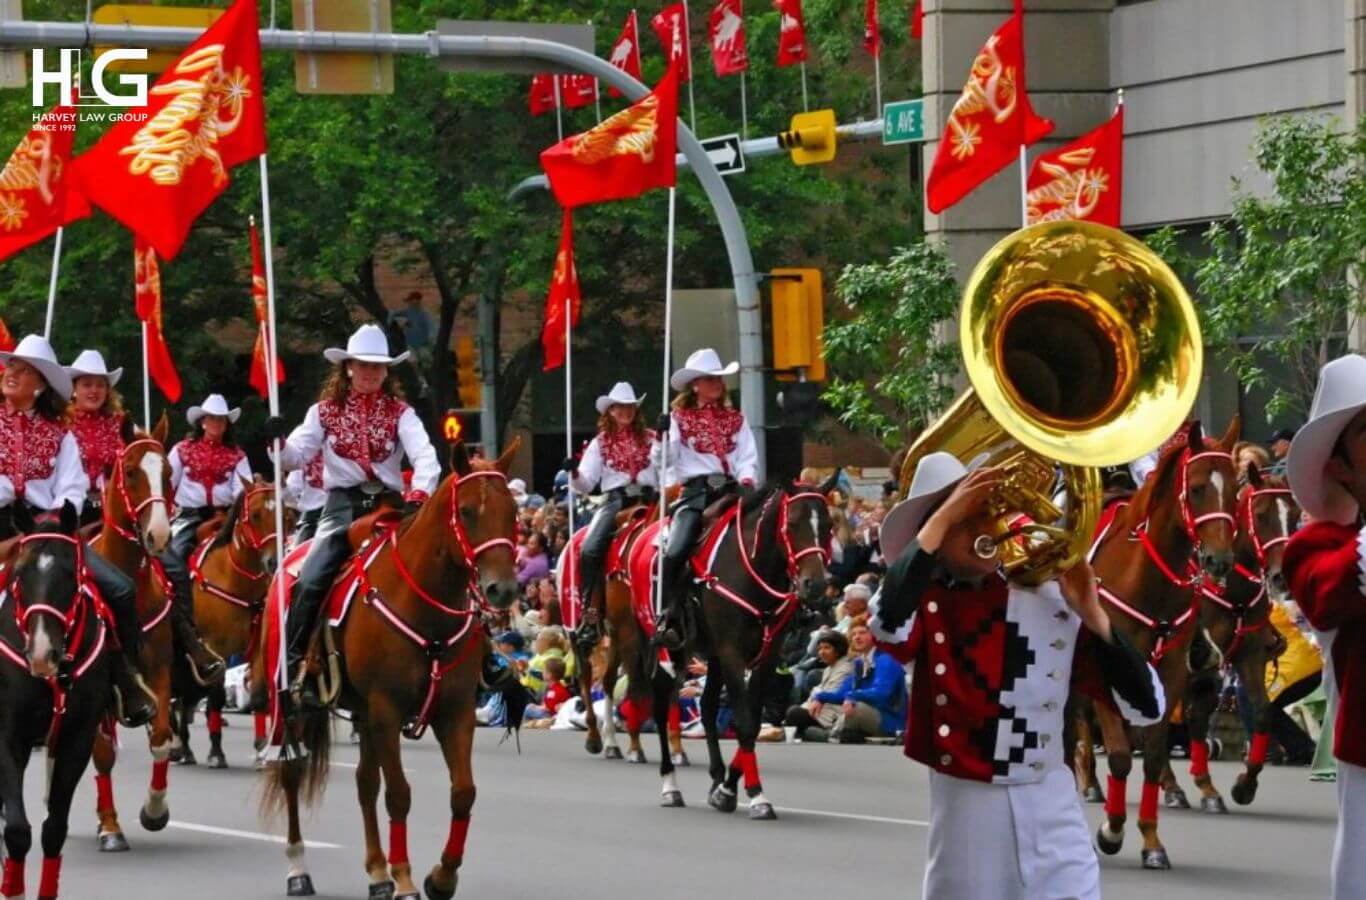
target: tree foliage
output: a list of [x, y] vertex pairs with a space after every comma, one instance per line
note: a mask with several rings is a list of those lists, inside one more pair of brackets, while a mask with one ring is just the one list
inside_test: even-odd
[[[1269, 184], [1269, 191], [1255, 193], [1236, 181], [1232, 216], [1209, 226], [1192, 252], [1171, 228], [1155, 234], [1149, 242], [1179, 271], [1191, 277], [1198, 292], [1205, 340], [1225, 354], [1242, 386], [1272, 390], [1266, 413], [1268, 422], [1287, 415], [1302, 418], [1308, 410], [1322, 364], [1344, 351], [1345, 335], [1360, 324], [1366, 306], [1366, 118], [1352, 131], [1344, 131], [1338, 121], [1312, 116], [1274, 118], [1264, 123], [1252, 148], [1254, 162]], [[1278, 362], [1292, 377], [1273, 384], [1267, 368], [1270, 361]]]

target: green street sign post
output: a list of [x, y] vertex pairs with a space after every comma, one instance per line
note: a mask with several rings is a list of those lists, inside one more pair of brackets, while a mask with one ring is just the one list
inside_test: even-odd
[[925, 141], [924, 117], [923, 113], [924, 99], [916, 99], [885, 104], [883, 112], [883, 145], [890, 145]]

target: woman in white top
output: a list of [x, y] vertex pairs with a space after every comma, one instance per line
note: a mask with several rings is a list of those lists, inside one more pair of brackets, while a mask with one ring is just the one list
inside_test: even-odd
[[309, 540], [315, 535], [327, 498], [322, 479], [323, 461], [320, 451], [302, 468], [290, 471], [286, 479], [285, 490], [288, 503], [300, 513], [299, 521], [292, 538], [292, 545], [297, 546]]
[[596, 601], [605, 576], [606, 558], [616, 531], [616, 517], [626, 505], [647, 502], [647, 492], [658, 487], [657, 473], [651, 457], [657, 440], [654, 432], [646, 428], [639, 413], [639, 405], [644, 398], [636, 396], [630, 383], [618, 382], [607, 395], [597, 397], [596, 406], [599, 413], [598, 433], [585, 450], [580, 460], [568, 459], [565, 464], [575, 491], [586, 494], [600, 488], [605, 500], [592, 518], [581, 547], [579, 578], [584, 605], [583, 623], [578, 632], [578, 643], [591, 647], [597, 644], [602, 611]]

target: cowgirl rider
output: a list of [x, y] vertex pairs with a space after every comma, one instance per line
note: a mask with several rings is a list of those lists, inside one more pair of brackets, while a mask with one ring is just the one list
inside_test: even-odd
[[286, 478], [285, 490], [288, 503], [299, 512], [298, 524], [293, 534], [292, 545], [297, 546], [311, 539], [315, 534], [328, 494], [323, 488], [322, 473], [323, 463], [321, 451], [302, 468], [291, 471]]
[[585, 450], [581, 460], [567, 459], [565, 465], [575, 491], [586, 494], [600, 487], [605, 499], [591, 521], [580, 551], [579, 582], [585, 605], [583, 621], [578, 634], [579, 643], [590, 647], [597, 644], [602, 613], [595, 600], [605, 576], [606, 557], [616, 529], [617, 516], [626, 504], [643, 502], [649, 490], [658, 487], [657, 471], [650, 460], [657, 436], [645, 427], [638, 410], [643, 397], [638, 398], [629, 382], [618, 382], [608, 394], [597, 398], [596, 407], [600, 415], [598, 433]]
[[103, 488], [133, 429], [123, 408], [122, 399], [115, 387], [123, 372], [121, 367], [110, 371], [100, 353], [95, 350], [84, 350], [66, 370], [73, 384], [73, 396], [68, 411], [71, 432], [76, 439], [82, 464], [90, 485], [86, 503], [81, 516], [82, 525], [100, 521], [102, 512]]
[[[317, 402], [308, 411], [304, 421], [284, 441], [282, 462], [285, 469], [299, 469], [321, 451], [326, 502], [297, 584], [288, 616], [287, 653], [299, 701], [306, 705], [320, 705], [314, 687], [301, 677], [301, 665], [320, 609], [337, 571], [350, 554], [347, 529], [357, 515], [368, 510], [384, 490], [402, 494], [409, 512], [435, 492], [441, 474], [437, 454], [417, 413], [400, 398], [388, 368], [407, 360], [408, 352], [392, 358], [384, 331], [376, 325], [364, 325], [350, 337], [346, 349], [330, 348], [323, 354], [334, 366]], [[411, 489], [405, 492], [400, 460], [406, 455], [413, 468]], [[271, 420], [271, 432], [281, 431], [279, 420]]]
[[691, 590], [692, 580], [688, 562], [701, 529], [703, 511], [713, 502], [738, 486], [742, 494], [752, 491], [757, 474], [757, 449], [745, 415], [731, 406], [723, 378], [739, 370], [736, 362], [723, 367], [715, 350], [708, 348], [694, 352], [669, 381], [678, 393], [672, 404], [672, 414], [662, 417], [660, 432], [669, 434], [667, 485], [682, 484], [682, 494], [674, 506], [663, 563], [664, 610], [656, 641], [669, 650], [681, 648], [687, 630], [684, 621], [685, 602]]
[[[0, 352], [2, 404], [0, 408], [0, 513], [10, 521], [14, 506], [26, 503], [38, 521], [50, 521], [69, 502], [79, 514], [85, 502], [90, 483], [81, 462], [77, 440], [68, 429], [64, 413], [72, 391], [71, 379], [44, 337], [29, 334], [12, 352]], [[87, 546], [83, 553], [86, 568], [113, 614], [122, 650], [120, 660], [112, 667], [121, 720], [129, 727], [139, 727], [153, 720], [157, 704], [137, 673], [136, 665], [141, 639], [134, 583], [121, 571]], [[0, 528], [12, 535], [15, 524], [7, 520]]]

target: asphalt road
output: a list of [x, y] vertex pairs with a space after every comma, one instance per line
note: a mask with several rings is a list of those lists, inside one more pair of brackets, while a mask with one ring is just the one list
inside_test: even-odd
[[[486, 728], [477, 736], [475, 768], [479, 792], [458, 896], [513, 900], [707, 897], [720, 891], [796, 900], [827, 900], [830, 896], [919, 897], [923, 867], [928, 795], [925, 771], [886, 746], [761, 745], [759, 756], [766, 791], [780, 813], [777, 822], [751, 822], [742, 809], [728, 817], [707, 808], [703, 743], [688, 741], [695, 766], [680, 773], [687, 809], [659, 809], [656, 768], [590, 758], [575, 733], [524, 732], [521, 754]], [[94, 845], [94, 779], [87, 775], [77, 796], [62, 878], [64, 898], [190, 898], [200, 900], [283, 897], [286, 871], [279, 826], [259, 820], [248, 719], [229, 715], [225, 743], [233, 767], [225, 772], [173, 766], [170, 778], [171, 827], [155, 835], [143, 831], [136, 816], [151, 770], [142, 736], [126, 733], [114, 789], [132, 851], [100, 855]], [[1309, 898], [1326, 896], [1335, 811], [1334, 787], [1308, 782], [1304, 769], [1268, 769], [1255, 805], [1218, 818], [1195, 811], [1163, 812], [1162, 833], [1176, 868], [1163, 874], [1141, 871], [1133, 822], [1124, 851], [1101, 862], [1105, 895], [1112, 898]], [[304, 825], [312, 874], [322, 898], [364, 898], [363, 844], [352, 775], [357, 754], [342, 735], [330, 786], [321, 806]], [[404, 741], [405, 766], [415, 790], [409, 840], [415, 872], [426, 873], [444, 841], [448, 819], [446, 773], [431, 736], [419, 744]], [[35, 758], [27, 785], [31, 816], [41, 817], [41, 761]], [[1214, 777], [1227, 790], [1238, 767], [1215, 762]], [[36, 888], [38, 861], [30, 857], [30, 897]], [[201, 758], [205, 748], [202, 728], [195, 731]], [[1101, 809], [1090, 805], [1087, 818], [1098, 822]]]

